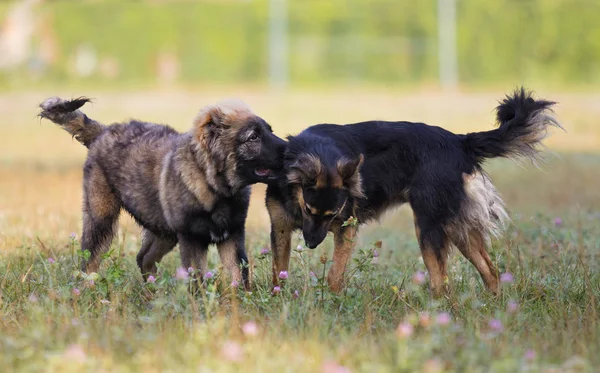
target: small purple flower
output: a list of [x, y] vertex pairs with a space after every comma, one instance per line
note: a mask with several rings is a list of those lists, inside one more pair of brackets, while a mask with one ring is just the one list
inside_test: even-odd
[[376, 249], [373, 249], [372, 252], [373, 258], [378, 258], [380, 254], [379, 253]]
[[536, 359], [537, 354], [536, 354], [535, 350], [529, 349], [525, 351], [524, 358], [528, 361], [532, 361]]
[[69, 239], [75, 240], [77, 236], [75, 232], [72, 232], [69, 237], [71, 238]]
[[425, 273], [421, 271], [417, 271], [413, 276], [412, 281], [413, 279], [413, 283], [419, 285], [423, 285], [426, 281], [426, 277]]
[[214, 278], [214, 274], [210, 271], [207, 271], [204, 276], [205, 280], [206, 278], [207, 280], [212, 278], [213, 276]]
[[48, 258], [47, 259], [48, 263], [51, 264], [55, 263], [55, 259], [51, 257], [50, 257]]
[[279, 286], [275, 286], [273, 289], [272, 294], [274, 294], [275, 295], [280, 293], [281, 291], [281, 287]]
[[235, 288], [239, 287], [239, 282], [237, 280], [233, 280], [231, 283], [231, 287], [234, 288]]
[[302, 245], [298, 245], [297, 247], [297, 251], [303, 251], [304, 249]]
[[312, 270], [309, 274], [310, 277], [315, 278], [317, 277], [315, 273], [314, 273]]
[[261, 255], [265, 255], [269, 253], [271, 251], [266, 247], [265, 247], [261, 249], [260, 253]]
[[78, 288], [73, 288], [72, 292], [74, 296], [79, 296], [81, 292], [80, 291]]
[[292, 296], [293, 296], [294, 299], [298, 299], [299, 297], [299, 291], [297, 290], [295, 290]]
[[554, 220], [554, 222], [555, 226], [559, 227], [562, 226], [563, 222], [562, 218], [558, 217], [557, 216]]
[[491, 330], [495, 332], [499, 333], [503, 331], [503, 326], [502, 322], [498, 319], [491, 319], [488, 324]]
[[278, 278], [283, 280], [288, 279], [288, 272], [286, 271], [281, 271], [278, 276], [278, 277], [280, 277]]
[[507, 312], [513, 314], [517, 312], [519, 307], [518, 303], [514, 301], [509, 301], [507, 305]]
[[150, 283], [155, 283], [156, 281], [156, 280], [155, 276], [151, 275], [149, 277], [148, 275], [147, 282]]
[[510, 283], [514, 282], [514, 276], [509, 272], [505, 272], [500, 275], [500, 282], [503, 283]]
[[450, 314], [446, 312], [442, 312], [437, 315], [436, 320], [437, 325], [444, 326], [446, 326], [450, 324], [452, 320], [452, 319]]
[[184, 280], [188, 278], [189, 277], [189, 273], [188, 272], [185, 268], [181, 267], [179, 267], [176, 272], [175, 278], [179, 280]]

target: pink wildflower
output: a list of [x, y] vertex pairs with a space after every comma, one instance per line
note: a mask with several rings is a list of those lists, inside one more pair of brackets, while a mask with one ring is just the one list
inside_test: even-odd
[[532, 361], [536, 359], [537, 355], [535, 351], [536, 350], [529, 349], [527, 351], [526, 349], [524, 356], [525, 360], [530, 361]]
[[79, 296], [81, 292], [80, 291], [78, 288], [73, 288], [72, 292], [74, 296]]
[[421, 285], [423, 285], [426, 281], [426, 277], [425, 273], [421, 271], [417, 271], [413, 276], [412, 280], [414, 284]]
[[349, 368], [343, 366], [334, 361], [329, 360], [329, 361], [324, 362], [322, 366], [322, 372], [325, 373], [349, 373], [351, 372]]
[[436, 318], [436, 323], [441, 326], [446, 326], [450, 324], [452, 320], [452, 319], [450, 314], [446, 312], [441, 312], [443, 313], [439, 313]]
[[242, 330], [244, 334], [245, 335], [251, 337], [256, 336], [258, 333], [258, 325], [253, 321], [248, 321], [242, 325]]
[[279, 286], [275, 286], [273, 289], [272, 294], [279, 294], [281, 291], [281, 287]]
[[284, 279], [282, 280], [288, 279], [288, 272], [286, 271], [281, 271], [278, 276], [279, 278], [280, 279]]
[[414, 331], [414, 327], [408, 322], [404, 321], [398, 325], [396, 332], [398, 336], [402, 338], [406, 338], [410, 337], [413, 333]]
[[156, 280], [155, 276], [151, 275], [149, 277], [148, 275], [147, 282], [150, 283], [155, 283], [156, 281]]
[[55, 259], [51, 257], [50, 257], [48, 258], [47, 259], [48, 263], [52, 264], [55, 263]]
[[498, 319], [491, 319], [488, 324], [491, 330], [495, 332], [499, 333], [503, 331], [503, 326], [502, 322]]
[[514, 282], [514, 276], [509, 272], [505, 272], [500, 275], [500, 282], [503, 283], [510, 283]]
[[188, 279], [189, 275], [188, 271], [184, 268], [183, 267], [179, 267], [176, 272], [175, 278], [179, 280], [183, 280]]
[[518, 303], [514, 301], [509, 301], [507, 305], [507, 312], [513, 314], [517, 312], [519, 307]]
[[223, 345], [221, 349], [221, 353], [226, 360], [233, 362], [240, 362], [243, 358], [243, 350], [239, 343], [232, 341], [226, 341]]

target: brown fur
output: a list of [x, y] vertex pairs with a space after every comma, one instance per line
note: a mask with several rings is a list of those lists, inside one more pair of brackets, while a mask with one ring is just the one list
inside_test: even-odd
[[358, 230], [356, 226], [350, 226], [342, 227], [340, 224], [333, 228], [334, 236], [334, 244], [333, 263], [328, 274], [328, 284], [331, 290], [335, 292], [340, 292], [344, 287], [345, 278], [344, 277], [346, 267], [350, 259], [356, 243], [356, 236]]
[[278, 274], [282, 271], [287, 271], [288, 269], [291, 250], [291, 236], [294, 228], [293, 223], [290, 219], [288, 214], [280, 203], [274, 200], [266, 198], [266, 206], [270, 217], [271, 225], [271, 239], [273, 254], [273, 283], [277, 285], [279, 282]]
[[209, 244], [217, 244], [225, 265], [236, 281], [247, 280], [247, 268], [240, 272], [240, 265], [247, 261], [244, 246], [244, 226], [249, 203], [249, 184], [269, 179], [272, 170], [281, 167], [284, 142], [272, 134], [271, 127], [240, 101], [226, 101], [206, 107], [200, 111], [188, 133], [181, 134], [169, 127], [136, 121], [105, 126], [89, 119], [78, 109], [88, 100], [70, 101], [52, 98], [42, 103], [40, 116], [52, 120], [89, 148], [84, 170], [84, 196], [82, 249], [90, 252], [90, 259], [81, 265], [84, 270], [97, 272], [101, 255], [110, 245], [120, 210], [125, 209], [144, 227], [142, 245], [138, 257], [138, 264], [144, 274], [155, 272], [157, 262], [179, 242], [183, 267], [199, 268], [203, 274], [207, 270], [206, 255]]

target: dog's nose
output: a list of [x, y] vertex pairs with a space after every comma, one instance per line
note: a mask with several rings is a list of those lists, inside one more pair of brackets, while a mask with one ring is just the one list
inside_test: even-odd
[[312, 245], [305, 241], [305, 246], [306, 246], [310, 249], [314, 249], [319, 245]]

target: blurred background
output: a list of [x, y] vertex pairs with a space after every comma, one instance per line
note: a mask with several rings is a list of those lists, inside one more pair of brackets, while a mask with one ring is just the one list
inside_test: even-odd
[[[169, 124], [180, 130], [188, 130], [195, 113], [203, 106], [232, 95], [246, 101], [283, 136], [320, 122], [347, 123], [375, 119], [421, 121], [459, 132], [486, 130], [493, 126], [496, 102], [519, 85], [525, 85], [542, 97], [558, 101], [557, 114], [568, 132], [554, 133], [547, 143], [554, 154], [543, 168], [520, 168], [507, 161], [491, 162], [492, 175], [514, 211], [525, 213], [550, 210], [579, 214], [584, 210], [594, 219], [600, 200], [597, 185], [600, 160], [593, 154], [600, 149], [600, 25], [600, 2], [593, 0], [367, 0], [198, 0], [194, 1], [48, 0], [0, 0], [0, 251], [43, 240], [62, 240], [80, 230], [81, 168], [86, 150], [62, 131], [36, 117], [38, 103], [48, 96], [75, 97], [85, 95], [95, 100], [83, 109], [91, 117], [107, 124], [131, 118]], [[267, 216], [263, 206], [264, 187], [256, 186], [248, 226], [258, 228], [252, 239], [259, 245], [267, 244]], [[412, 238], [409, 209], [404, 209], [383, 220], [382, 226], [405, 227]], [[137, 240], [137, 227], [124, 218], [122, 239]]]

